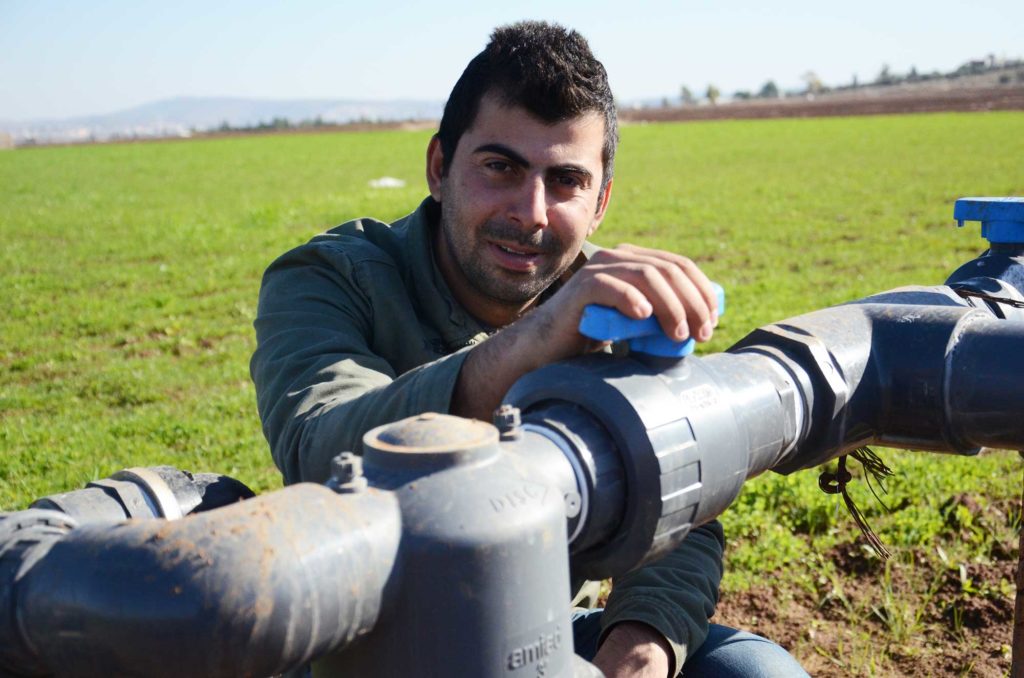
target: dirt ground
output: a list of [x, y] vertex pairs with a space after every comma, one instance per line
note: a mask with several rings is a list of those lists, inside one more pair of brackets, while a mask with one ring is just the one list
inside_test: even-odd
[[620, 111], [620, 119], [632, 122], [659, 122], [734, 119], [753, 119], [793, 117], [843, 116], [958, 111], [1024, 110], [1024, 87], [1005, 86], [999, 87], [953, 89], [947, 91], [896, 92], [880, 95], [847, 96], [843, 95], [826, 95], [815, 99], [795, 98], [731, 102], [715, 106], [707, 105], [682, 107], [626, 109]]
[[1013, 618], [1013, 582], [1018, 561], [1014, 545], [1006, 545], [991, 563], [948, 567], [935, 564], [935, 559], [916, 553], [910, 566], [892, 567], [888, 573], [878, 559], [869, 557], [860, 543], [833, 550], [827, 557], [836, 564], [840, 583], [838, 596], [833, 581], [812, 592], [787, 588], [783, 594], [769, 586], [724, 594], [713, 621], [758, 633], [778, 642], [793, 653], [811, 675], [844, 678], [867, 676], [975, 676], [981, 678], [1003, 678], [1010, 670]]

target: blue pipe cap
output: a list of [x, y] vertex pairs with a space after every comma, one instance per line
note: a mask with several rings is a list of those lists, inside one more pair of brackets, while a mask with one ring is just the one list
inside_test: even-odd
[[[592, 339], [600, 341], [618, 341], [627, 340], [631, 351], [663, 357], [681, 358], [693, 352], [695, 345], [695, 340], [675, 341], [665, 335], [657, 319], [653, 316], [640, 320], [629, 318], [613, 308], [599, 305], [588, 305], [584, 309], [579, 326], [580, 333]], [[725, 313], [725, 300], [724, 289], [716, 283], [712, 283], [717, 299], [719, 316]]]
[[1024, 197], [968, 197], [957, 200], [954, 207], [954, 215], [959, 227], [963, 227], [966, 221], [981, 221], [981, 235], [991, 243], [1001, 243], [1024, 244]]

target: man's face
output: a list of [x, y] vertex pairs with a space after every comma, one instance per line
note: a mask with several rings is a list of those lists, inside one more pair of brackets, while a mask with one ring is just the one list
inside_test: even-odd
[[441, 202], [442, 213], [437, 252], [439, 266], [456, 297], [477, 317], [494, 325], [506, 324], [525, 309], [572, 264], [585, 240], [598, 227], [608, 201], [601, 191], [604, 118], [598, 113], [590, 113], [550, 126], [521, 108], [503, 106], [495, 97], [484, 96], [473, 125], [461, 137], [447, 174], [440, 174], [441, 151], [436, 139], [428, 151], [428, 178], [433, 197]]

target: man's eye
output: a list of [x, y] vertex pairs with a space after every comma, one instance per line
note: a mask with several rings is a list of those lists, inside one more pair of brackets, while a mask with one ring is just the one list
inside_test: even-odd
[[576, 175], [570, 174], [563, 174], [555, 176], [555, 182], [562, 187], [573, 188], [578, 188], [582, 187], [582, 183]]
[[500, 173], [508, 173], [512, 168], [509, 162], [499, 160], [492, 160], [485, 163], [485, 166], [492, 171]]

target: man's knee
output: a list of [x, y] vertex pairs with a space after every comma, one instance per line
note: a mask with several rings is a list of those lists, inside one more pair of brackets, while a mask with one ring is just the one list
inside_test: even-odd
[[791, 654], [779, 645], [758, 635], [724, 626], [711, 624], [707, 638], [702, 646], [686, 663], [681, 674], [681, 678], [695, 678], [699, 676], [714, 676], [718, 678], [804, 678], [808, 675]]

